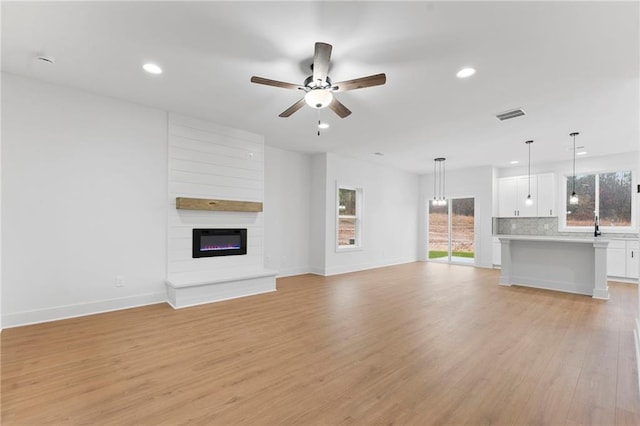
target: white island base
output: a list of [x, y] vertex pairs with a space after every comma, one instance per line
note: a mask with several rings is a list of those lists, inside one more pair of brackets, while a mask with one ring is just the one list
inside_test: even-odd
[[510, 235], [498, 237], [501, 243], [501, 267], [500, 284], [506, 286], [517, 285], [589, 295], [594, 298], [608, 300], [609, 296], [606, 267], [608, 240], [600, 238], [547, 237]]

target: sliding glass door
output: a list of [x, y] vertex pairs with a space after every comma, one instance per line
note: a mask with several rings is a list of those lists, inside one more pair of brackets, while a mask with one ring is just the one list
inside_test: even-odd
[[449, 200], [445, 206], [436, 206], [429, 204], [428, 231], [428, 260], [469, 263], [473, 263], [475, 255], [474, 246], [474, 222], [475, 198], [456, 198]]

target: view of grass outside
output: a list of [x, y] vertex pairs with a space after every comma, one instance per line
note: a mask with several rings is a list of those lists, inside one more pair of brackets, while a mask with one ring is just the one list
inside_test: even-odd
[[[474, 258], [474, 198], [466, 198], [464, 199], [454, 199], [449, 201], [451, 204], [451, 251], [452, 257], [467, 258]], [[429, 240], [428, 255], [429, 259], [444, 259], [448, 258], [449, 246], [449, 235], [448, 231], [449, 225], [449, 206], [434, 206], [430, 205], [429, 219]]]
[[444, 206], [437, 206], [429, 205], [429, 215], [428, 219], [429, 223], [429, 259], [448, 258], [448, 205]]
[[[576, 205], [569, 204], [567, 196], [566, 213], [566, 226], [575, 226], [594, 227], [594, 215], [599, 215], [600, 226], [618, 227], [623, 226], [631, 226], [632, 186], [632, 177], [630, 171], [620, 172], [580, 175], [575, 176], [575, 191], [580, 202]], [[574, 186], [572, 177], [568, 177], [567, 182], [567, 194], [571, 194]]]
[[[448, 254], [447, 251], [440, 251], [430, 250], [429, 253], [429, 257], [430, 259], [435, 258], [447, 257]], [[453, 251], [452, 254], [453, 257], [474, 258], [474, 253], [472, 252], [459, 252]]]

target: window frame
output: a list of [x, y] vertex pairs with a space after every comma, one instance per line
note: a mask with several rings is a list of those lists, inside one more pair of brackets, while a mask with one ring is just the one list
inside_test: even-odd
[[[364, 198], [363, 193], [363, 188], [351, 185], [347, 185], [336, 183], [335, 210], [335, 252], [342, 252], [361, 251], [363, 246], [362, 241], [362, 224], [363, 202]], [[355, 245], [339, 245], [340, 218], [355, 218]], [[355, 191], [356, 197], [355, 201], [356, 207], [355, 216], [340, 214], [340, 189]]]
[[[585, 171], [580, 173], [576, 173], [576, 176], [581, 175], [596, 175], [596, 181], [595, 185], [596, 191], [595, 195], [596, 205], [596, 210], [599, 214], [599, 175], [603, 174], [625, 172], [631, 172], [631, 226], [623, 226], [617, 227], [605, 226], [599, 225], [599, 231], [609, 233], [638, 233], [638, 226], [636, 218], [636, 209], [635, 194], [634, 190], [637, 186], [637, 180], [635, 171], [631, 168], [623, 168], [621, 169], [610, 169], [594, 171]], [[566, 222], [567, 210], [567, 200], [569, 195], [567, 191], [567, 185], [573, 178], [573, 174], [562, 174], [563, 179], [559, 179], [560, 183], [560, 193], [559, 207], [558, 211], [560, 215], [558, 222], [558, 230], [561, 232], [572, 232], [579, 233], [590, 232], [592, 233], [594, 229], [593, 225], [589, 226], [567, 226]]]

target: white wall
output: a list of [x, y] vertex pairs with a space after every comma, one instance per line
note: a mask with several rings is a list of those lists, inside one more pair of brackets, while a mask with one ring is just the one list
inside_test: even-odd
[[278, 271], [278, 276], [287, 276], [310, 272], [311, 218], [311, 156], [277, 148], [265, 146], [265, 188], [264, 219], [266, 224], [265, 231], [265, 264], [266, 268]]
[[[264, 202], [264, 138], [260, 135], [226, 127], [200, 120], [173, 114], [169, 115], [168, 140], [169, 151], [168, 194], [168, 240], [167, 275], [169, 279], [174, 279], [178, 273], [183, 276], [192, 274], [221, 277], [231, 277], [246, 274], [248, 270], [262, 270], [264, 266], [264, 235], [263, 212], [231, 212], [176, 209], [176, 197], [184, 197], [241, 201]], [[193, 228], [247, 228], [247, 254], [240, 256], [225, 256], [192, 258], [192, 232]]]
[[[3, 73], [2, 114], [2, 244], [2, 314], [5, 327], [151, 303], [165, 300], [166, 218], [167, 176], [166, 113], [117, 100]], [[124, 277], [124, 287], [115, 287], [116, 275]]]
[[[418, 175], [371, 163], [365, 162], [328, 153], [316, 158], [320, 164], [324, 158], [325, 171], [324, 186], [321, 181], [323, 170], [313, 170], [319, 173], [319, 177], [314, 180], [314, 192], [324, 193], [324, 267], [322, 273], [328, 275], [416, 261], [417, 257], [417, 218], [419, 186]], [[337, 184], [363, 189], [363, 209], [361, 221], [362, 237], [362, 248], [354, 251], [336, 251], [336, 218]], [[312, 244], [318, 243], [312, 239]]]
[[320, 153], [312, 156], [311, 163], [311, 210], [310, 219], [311, 223], [309, 247], [310, 259], [310, 272], [321, 275], [325, 275], [326, 263], [326, 247], [327, 243], [326, 232], [326, 219], [325, 214], [327, 207], [327, 153]]
[[[640, 370], [640, 291], [638, 291], [638, 315], [635, 320], [634, 336], [636, 351], [636, 363], [638, 371]], [[636, 218], [638, 219], [638, 223], [640, 223], [640, 191], [638, 191], [636, 186], [635, 196], [636, 198]], [[636, 166], [636, 170], [640, 173], [640, 150], [638, 154]], [[640, 377], [638, 377], [638, 387], [640, 390]], [[640, 262], [640, 258], [639, 256], [637, 262]]]
[[[2, 141], [3, 137], [0, 135], [0, 334], [2, 331], [3, 326], [2, 317], [2, 245], [3, 247], [2, 238]], [[0, 99], [2, 99], [2, 84], [0, 84]], [[0, 117], [2, 112], [1, 101], [0, 103]]]
[[[492, 223], [493, 201], [494, 171], [492, 167], [480, 167], [471, 169], [459, 170], [447, 170], [445, 194], [447, 198], [462, 198], [471, 197], [475, 198], [475, 218], [474, 225], [475, 265], [482, 267], [492, 267]], [[433, 174], [422, 175], [420, 182], [421, 193], [419, 241], [420, 246], [419, 255], [421, 260], [427, 260], [428, 222], [428, 201], [433, 198]]]

